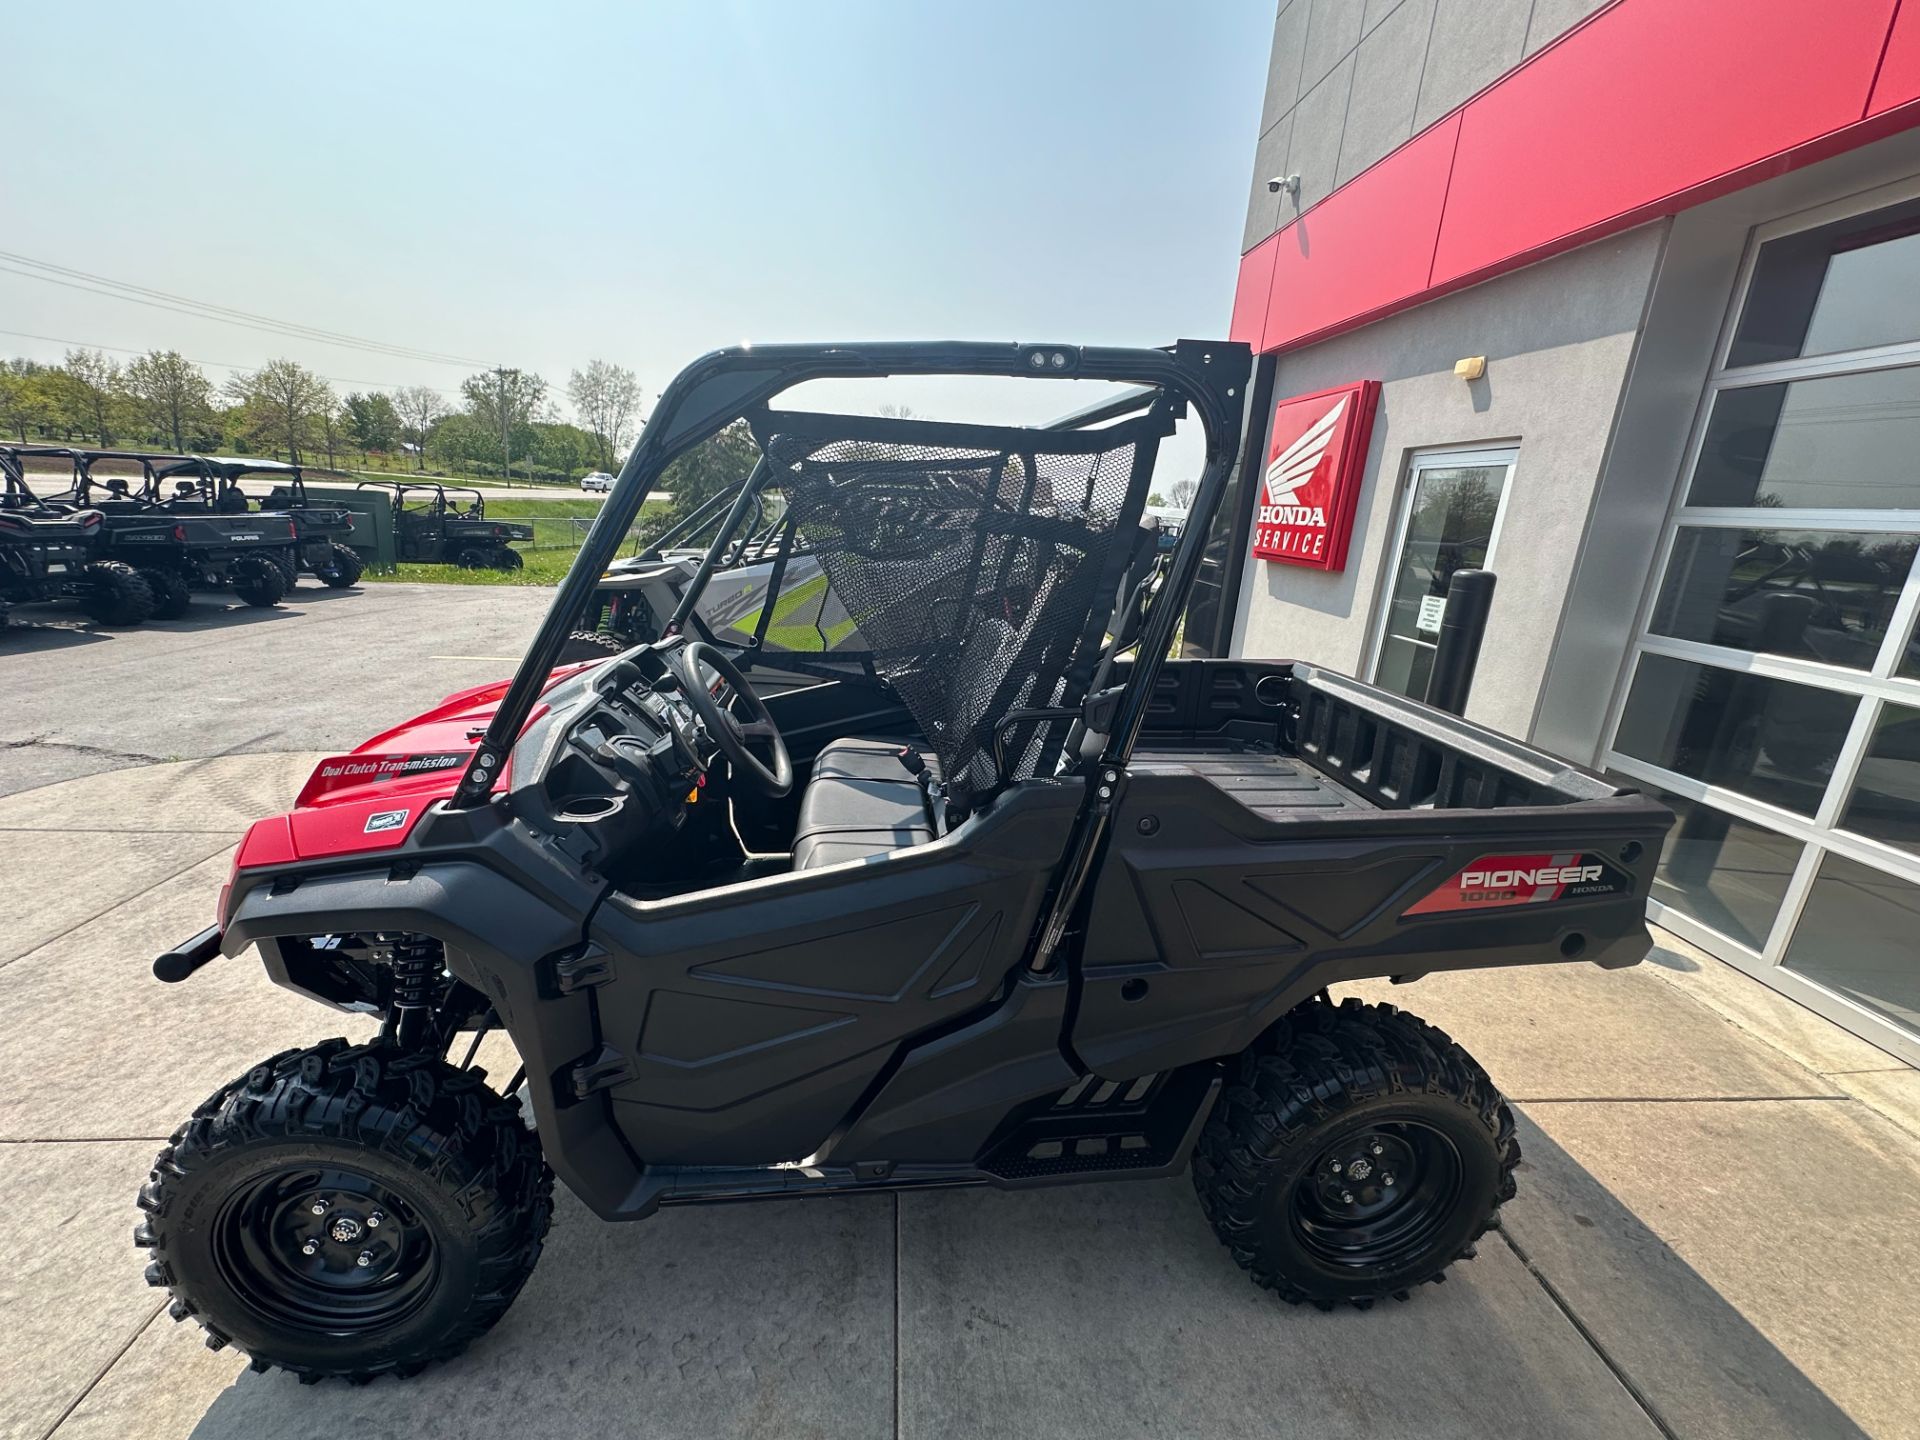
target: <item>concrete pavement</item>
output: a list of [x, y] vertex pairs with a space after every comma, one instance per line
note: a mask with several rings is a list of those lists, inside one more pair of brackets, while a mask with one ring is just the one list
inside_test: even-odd
[[[1362, 988], [1427, 1016], [1477, 1054], [1516, 1102], [1525, 1157], [1504, 1227], [1444, 1284], [1364, 1314], [1292, 1310], [1250, 1285], [1212, 1237], [1184, 1180], [1009, 1194], [963, 1192], [670, 1211], [638, 1226], [603, 1226], [565, 1195], [541, 1268], [499, 1329], [459, 1360], [409, 1382], [304, 1387], [204, 1349], [194, 1327], [169, 1322], [130, 1242], [134, 1193], [163, 1137], [200, 1097], [266, 1053], [347, 1029], [339, 1016], [273, 988], [250, 960], [219, 961], [183, 987], [158, 986], [146, 970], [153, 952], [205, 923], [233, 841], [249, 818], [285, 806], [313, 759], [501, 666], [430, 655], [507, 655], [537, 618], [539, 593], [463, 589], [384, 609], [373, 592], [230, 633], [231, 645], [195, 650], [183, 673], [259, 696], [273, 732], [250, 741], [163, 682], [174, 651], [129, 638], [1, 655], [0, 858], [11, 878], [55, 870], [82, 883], [0, 891], [0, 1284], [0, 1440], [388, 1436], [922, 1436], [1702, 1437], [1920, 1435], [1920, 1075], [1714, 961], [1672, 945], [1640, 969], [1608, 975], [1579, 965]], [[70, 658], [104, 644], [114, 669], [87, 673]], [[498, 1075], [516, 1063], [505, 1043], [490, 1041], [484, 1063]], [[441, 648], [448, 630], [489, 638]]]

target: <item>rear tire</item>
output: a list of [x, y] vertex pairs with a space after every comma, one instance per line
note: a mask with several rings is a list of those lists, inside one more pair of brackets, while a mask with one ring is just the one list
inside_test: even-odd
[[231, 589], [247, 605], [264, 608], [278, 604], [286, 592], [285, 574], [274, 560], [264, 555], [250, 555], [233, 562], [229, 572]]
[[491, 550], [478, 546], [471, 546], [461, 550], [458, 554], [456, 562], [459, 567], [465, 569], [483, 569], [494, 568]]
[[145, 1214], [134, 1243], [152, 1251], [147, 1283], [172, 1291], [171, 1318], [196, 1318], [213, 1350], [232, 1343], [252, 1357], [254, 1369], [283, 1368], [310, 1382], [332, 1375], [362, 1382], [384, 1374], [408, 1375], [459, 1353], [502, 1317], [534, 1268], [549, 1224], [553, 1177], [515, 1103], [486, 1088], [482, 1072], [337, 1039], [272, 1058], [209, 1098], [161, 1152], [137, 1202]]
[[331, 546], [328, 559], [323, 566], [315, 572], [328, 588], [343, 589], [357, 585], [364, 571], [364, 563], [359, 555], [350, 547], [336, 543]]
[[1309, 1302], [1324, 1310], [1344, 1301], [1362, 1309], [1387, 1296], [1405, 1300], [1414, 1285], [1441, 1281], [1453, 1260], [1472, 1257], [1474, 1241], [1497, 1224], [1497, 1207], [1513, 1197], [1519, 1151], [1510, 1110], [1482, 1068], [1440, 1030], [1394, 1008], [1350, 999], [1337, 1006], [1320, 999], [1302, 1005], [1242, 1057], [1239, 1082], [1224, 1095], [1196, 1146], [1192, 1176], [1204, 1210], [1238, 1265], [1290, 1303]]
[[176, 620], [184, 617], [191, 608], [191, 591], [184, 579], [172, 571], [150, 568], [138, 572], [149, 588], [154, 598], [154, 607], [151, 618], [158, 620]]
[[282, 576], [284, 583], [284, 593], [291, 593], [298, 587], [299, 563], [298, 557], [287, 552], [273, 552], [269, 557]]
[[524, 568], [524, 558], [520, 553], [507, 546], [502, 546], [496, 553], [494, 567], [506, 571], [517, 571]]
[[155, 598], [147, 583], [131, 566], [116, 560], [91, 561], [84, 569], [91, 584], [81, 606], [94, 621], [107, 626], [131, 626], [140, 624], [155, 612]]

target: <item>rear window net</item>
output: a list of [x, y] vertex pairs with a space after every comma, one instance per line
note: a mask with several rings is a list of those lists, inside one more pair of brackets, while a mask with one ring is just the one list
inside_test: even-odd
[[[1140, 519], [1160, 440], [1173, 423], [1164, 401], [1137, 418], [1097, 430], [1053, 431], [771, 411], [754, 420], [769, 469], [767, 484], [786, 493], [789, 520], [820, 562], [839, 604], [867, 641], [874, 671], [891, 684], [939, 758], [952, 795], [963, 803], [995, 786], [994, 723], [1015, 709], [1080, 706], [1104, 638]], [[1053, 772], [1069, 723], [1029, 721], [1005, 730], [1006, 780]]]

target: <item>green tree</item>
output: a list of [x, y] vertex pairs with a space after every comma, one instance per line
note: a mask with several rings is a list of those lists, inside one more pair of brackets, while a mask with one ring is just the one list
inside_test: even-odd
[[415, 445], [416, 470], [424, 470], [427, 444], [437, 424], [450, 413], [451, 408], [444, 396], [432, 387], [417, 385], [397, 389], [391, 399], [399, 417], [401, 438]]
[[212, 404], [212, 387], [201, 369], [173, 350], [150, 352], [131, 361], [124, 372], [124, 386], [136, 420], [153, 435], [170, 442], [176, 451], [186, 451], [189, 434], [202, 429]]
[[67, 352], [62, 369], [67, 377], [65, 407], [73, 428], [95, 435], [103, 448], [111, 446], [122, 410], [122, 373], [119, 365], [99, 350], [74, 349]]
[[744, 482], [759, 459], [760, 450], [745, 419], [738, 420], [674, 460], [663, 472], [657, 488], [672, 493], [667, 524], [677, 524], [722, 490], [728, 490]]
[[28, 441], [30, 429], [45, 427], [51, 423], [55, 411], [50, 386], [51, 371], [48, 367], [27, 359], [12, 359], [0, 363], [0, 427], [15, 433], [21, 442]]
[[344, 399], [345, 429], [354, 444], [363, 452], [385, 452], [391, 450], [400, 437], [403, 426], [402, 419], [393, 399], [380, 392], [348, 394]]
[[[512, 454], [527, 455], [529, 435], [522, 433], [536, 421], [547, 417], [547, 383], [536, 372], [500, 369], [471, 376], [462, 383], [465, 413], [489, 431], [495, 439], [491, 458], [501, 465], [504, 478]], [[499, 445], [504, 430], [512, 453], [503, 454]]]
[[292, 360], [276, 359], [252, 373], [237, 375], [228, 385], [229, 393], [241, 404], [246, 431], [255, 440], [278, 452], [283, 450], [291, 463], [300, 464], [303, 449], [310, 449], [323, 429], [323, 418], [337, 403], [332, 389], [323, 379]]
[[612, 471], [633, 437], [640, 411], [641, 390], [634, 372], [601, 359], [592, 359], [584, 370], [571, 371], [567, 393], [587, 430], [595, 439], [601, 469]]

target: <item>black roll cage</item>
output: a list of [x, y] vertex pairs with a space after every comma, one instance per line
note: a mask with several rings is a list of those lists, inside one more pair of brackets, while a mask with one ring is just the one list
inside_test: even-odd
[[[785, 391], [808, 380], [968, 374], [1039, 379], [1095, 379], [1146, 386], [1056, 423], [1077, 430], [1144, 408], [1159, 396], [1189, 404], [1202, 422], [1206, 463], [1185, 530], [1141, 632], [1139, 656], [1103, 727], [1108, 737], [1095, 776], [1113, 775], [1128, 761], [1235, 459], [1241, 435], [1250, 352], [1241, 344], [1183, 340], [1166, 349], [960, 342], [900, 342], [747, 346], [714, 351], [691, 364], [670, 383], [625, 464], [484, 734], [447, 809], [471, 809], [488, 804], [495, 775], [545, 686], [571, 629], [658, 477], [672, 460]], [[1076, 834], [1033, 965], [1045, 970], [1085, 879], [1111, 807], [1112, 779], [1089, 787], [1089, 811]], [[764, 461], [735, 495], [731, 511], [682, 597], [676, 620], [691, 613], [729, 538], [751, 507], [764, 476]]]
[[450, 514], [447, 499], [448, 492], [473, 496], [472, 508], [464, 512], [454, 511], [459, 519], [483, 519], [485, 508], [484, 495], [477, 488], [462, 486], [446, 486], [438, 482], [426, 481], [362, 481], [356, 483], [356, 489], [378, 489], [392, 492], [395, 511], [405, 511], [407, 491], [431, 492], [431, 514], [440, 515]]

